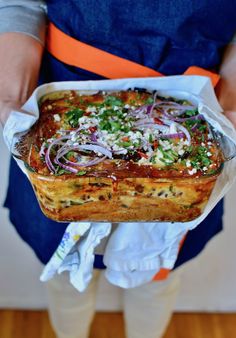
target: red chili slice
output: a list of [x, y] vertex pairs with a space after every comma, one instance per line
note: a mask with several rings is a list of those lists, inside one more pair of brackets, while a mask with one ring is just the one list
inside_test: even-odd
[[165, 124], [159, 119], [155, 117], [154, 120], [155, 123], [161, 125]]
[[89, 127], [89, 131], [93, 133], [97, 130], [97, 127], [95, 126], [91, 127]]
[[155, 149], [157, 149], [158, 145], [158, 141], [156, 139], [153, 143], [154, 150]]
[[143, 158], [148, 159], [148, 155], [140, 151], [137, 151], [138, 154]]

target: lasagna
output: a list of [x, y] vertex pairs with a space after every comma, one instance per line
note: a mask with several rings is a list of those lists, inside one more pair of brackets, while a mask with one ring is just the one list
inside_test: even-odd
[[192, 220], [201, 215], [208, 200], [217, 178], [222, 169], [223, 156], [219, 146], [213, 136], [210, 127], [196, 105], [186, 100], [160, 96], [157, 91], [151, 92], [140, 89], [111, 92], [103, 91], [94, 93], [70, 90], [50, 93], [42, 97], [39, 102], [40, 117], [37, 122], [18, 144], [17, 148], [24, 160], [33, 187], [42, 210], [46, 216], [61, 222], [78, 221], [109, 221], [113, 222], [132, 221], [163, 221], [184, 222]]

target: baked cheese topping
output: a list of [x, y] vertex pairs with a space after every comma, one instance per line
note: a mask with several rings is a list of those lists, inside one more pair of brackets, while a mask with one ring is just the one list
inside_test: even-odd
[[151, 93], [146, 91], [131, 90], [124, 92], [101, 92], [91, 95], [81, 95], [74, 91], [66, 92], [62, 97], [45, 99], [41, 104], [41, 115], [39, 123], [36, 127], [38, 137], [35, 145], [35, 149], [31, 150], [31, 158], [30, 165], [34, 171], [45, 173], [49, 172], [53, 175], [73, 174], [80, 175], [90, 174], [97, 170], [104, 170], [108, 161], [112, 164], [112, 171], [124, 166], [124, 161], [132, 164], [134, 168], [142, 167], [147, 168], [151, 167], [161, 171], [170, 170], [193, 176], [210, 174], [219, 169], [221, 159], [217, 145], [211, 134], [209, 127], [203, 116], [198, 111], [197, 107], [189, 102], [169, 97], [159, 97], [156, 92]]

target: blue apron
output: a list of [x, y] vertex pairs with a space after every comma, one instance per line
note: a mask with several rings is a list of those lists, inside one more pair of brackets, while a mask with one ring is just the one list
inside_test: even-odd
[[[67, 0], [47, 0], [48, 10], [48, 18], [59, 28], [66, 33], [81, 41], [116, 55], [147, 66], [167, 75], [181, 74], [191, 65], [217, 70], [220, 63], [223, 49], [231, 39], [236, 29], [235, 11], [236, 7], [236, 1], [207, 0], [168, 0], [164, 1], [128, 0], [89, 0]], [[46, 264], [57, 247], [68, 224], [54, 222], [43, 215], [39, 207], [30, 184], [27, 179], [14, 162], [11, 160], [9, 184], [5, 205], [10, 211], [10, 220], [23, 240], [28, 243], [42, 263]], [[204, 247], [209, 240], [222, 229], [223, 202], [221, 201], [204, 221], [195, 229], [189, 232], [177, 260], [175, 268], [197, 255]], [[55, 81], [78, 80], [94, 80], [103, 78], [98, 75], [60, 62], [46, 52], [43, 59], [40, 79], [40, 83]], [[95, 263], [95, 268], [105, 268], [101, 256], [96, 256]]]

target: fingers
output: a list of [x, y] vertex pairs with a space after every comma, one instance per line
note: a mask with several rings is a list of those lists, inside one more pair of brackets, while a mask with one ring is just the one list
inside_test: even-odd
[[236, 111], [228, 111], [230, 110], [226, 111], [225, 110], [224, 114], [232, 123], [236, 129]]

